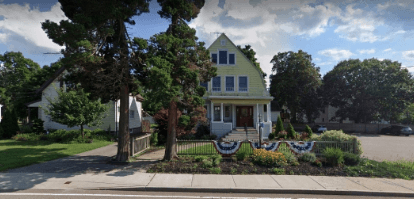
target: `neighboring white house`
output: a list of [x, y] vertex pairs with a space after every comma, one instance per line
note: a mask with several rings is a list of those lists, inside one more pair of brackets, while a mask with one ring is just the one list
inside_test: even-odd
[[[63, 88], [63, 90], [66, 90], [66, 83], [62, 80], [62, 76], [68, 72], [62, 67], [55, 73], [53, 77], [44, 83], [36, 92], [42, 94], [40, 100], [26, 104], [29, 108], [29, 111], [34, 108], [38, 110], [38, 118], [44, 121], [44, 129], [66, 129], [70, 130], [74, 129], [78, 129], [81, 127], [74, 127], [70, 128], [65, 125], [58, 123], [53, 121], [50, 116], [45, 114], [41, 107], [45, 108], [50, 104], [46, 98], [54, 99], [58, 96], [56, 89]], [[119, 126], [119, 108], [120, 104], [119, 100], [115, 101], [111, 101], [108, 103], [109, 107], [106, 116], [103, 120], [103, 124], [97, 127], [84, 127], [87, 129], [94, 129], [99, 128], [104, 130], [108, 130], [114, 132], [118, 132]], [[142, 115], [142, 101], [144, 100], [142, 96], [138, 94], [139, 95], [129, 97], [129, 127], [131, 132], [137, 130], [141, 127]]]

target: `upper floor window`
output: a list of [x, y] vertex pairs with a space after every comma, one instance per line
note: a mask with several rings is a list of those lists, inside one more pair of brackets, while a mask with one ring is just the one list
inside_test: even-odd
[[221, 40], [221, 45], [224, 46], [226, 45], [226, 40], [222, 39], [224, 40]]
[[234, 77], [232, 76], [227, 76], [226, 79], [226, 91], [234, 91]]
[[[235, 65], [236, 61], [236, 58], [235, 53], [230, 53], [226, 50], [219, 50], [218, 53], [218, 64], [221, 65]], [[214, 55], [213, 53], [212, 55]]]
[[246, 76], [240, 76], [239, 79], [239, 92], [247, 92], [248, 90], [248, 81]]
[[200, 86], [204, 87], [206, 90], [207, 92], [208, 90], [208, 82], [200, 82]]
[[217, 53], [213, 53], [211, 54], [212, 60], [212, 62], [216, 64], [217, 64]]
[[235, 53], [229, 53], [229, 63], [230, 65], [234, 65], [235, 63]]
[[219, 64], [227, 64], [227, 51], [219, 51]]
[[221, 77], [219, 76], [215, 77], [214, 76], [212, 83], [212, 91], [220, 92], [221, 90]]
[[130, 110], [129, 113], [130, 113], [130, 117], [128, 118], [134, 118], [134, 110]]

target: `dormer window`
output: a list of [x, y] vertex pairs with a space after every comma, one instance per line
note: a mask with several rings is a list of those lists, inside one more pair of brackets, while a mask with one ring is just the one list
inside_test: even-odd
[[235, 65], [236, 61], [236, 57], [234, 52], [231, 53], [226, 50], [223, 49], [218, 51], [218, 64], [221, 65]]
[[226, 40], [221, 40], [221, 46], [225, 46], [226, 44]]

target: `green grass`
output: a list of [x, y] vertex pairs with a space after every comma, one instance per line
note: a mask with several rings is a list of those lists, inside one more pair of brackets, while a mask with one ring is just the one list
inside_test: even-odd
[[75, 143], [67, 144], [55, 143], [48, 141], [27, 141], [5, 140], [0, 140], [0, 171], [6, 170], [43, 162], [48, 161], [55, 159], [69, 156], [87, 151], [105, 146], [114, 143], [109, 141], [94, 140], [93, 143]]
[[353, 176], [370, 176], [390, 178], [400, 178], [408, 180], [414, 180], [414, 162], [406, 161], [386, 161], [380, 162], [372, 160], [364, 159], [359, 165], [355, 166], [345, 166], [344, 170], [348, 175]]

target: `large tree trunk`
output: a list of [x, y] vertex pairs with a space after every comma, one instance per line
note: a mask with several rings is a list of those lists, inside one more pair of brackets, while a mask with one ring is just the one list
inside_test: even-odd
[[168, 131], [166, 147], [165, 152], [164, 160], [171, 160], [177, 156], [176, 149], [176, 135], [177, 115], [177, 103], [173, 98], [170, 103], [168, 115]]
[[80, 125], [81, 129], [80, 128], [81, 131], [82, 139], [84, 139], [84, 132], [83, 125]]
[[119, 121], [118, 146], [118, 150], [116, 158], [116, 161], [126, 162], [129, 158], [129, 143], [130, 139], [129, 128], [129, 90], [127, 85], [125, 85], [121, 87], [120, 92], [120, 106]]

